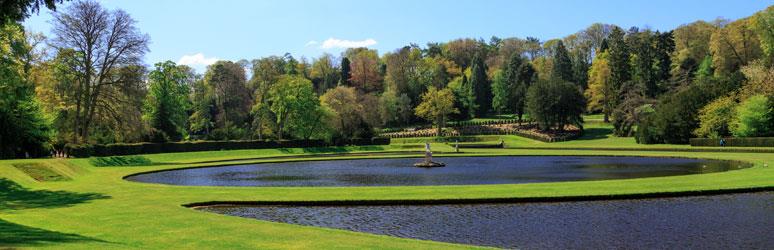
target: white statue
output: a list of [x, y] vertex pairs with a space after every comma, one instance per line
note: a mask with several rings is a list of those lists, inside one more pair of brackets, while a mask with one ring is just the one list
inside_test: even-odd
[[430, 148], [430, 144], [431, 143], [427, 142], [425, 144], [425, 162], [432, 162], [432, 153]]

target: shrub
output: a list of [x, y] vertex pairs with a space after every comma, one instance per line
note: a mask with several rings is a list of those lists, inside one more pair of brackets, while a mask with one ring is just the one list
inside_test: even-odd
[[334, 144], [327, 143], [323, 140], [292, 140], [270, 141], [198, 141], [155, 143], [134, 143], [128, 144], [124, 143], [108, 144], [87, 145], [67, 144], [64, 150], [71, 156], [80, 158], [94, 156], [131, 155], [182, 152], [228, 150], [251, 149], [286, 148], [302, 148], [351, 145], [386, 145], [390, 144], [390, 138], [370, 138], [368, 139], [363, 139], [341, 140]]
[[755, 95], [742, 102], [736, 110], [736, 119], [732, 127], [732, 135], [739, 137], [745, 137], [766, 136], [772, 134], [772, 127], [770, 127], [773, 112], [767, 97], [762, 95]]
[[653, 125], [652, 117], [648, 116], [641, 120], [637, 128], [635, 136], [635, 142], [642, 144], [654, 144], [658, 143], [662, 141], [658, 129]]
[[585, 99], [577, 86], [569, 82], [551, 81], [540, 82], [530, 87], [527, 93], [527, 99], [526, 104], [529, 115], [537, 121], [542, 130], [556, 129], [560, 131], [564, 130], [565, 125], [571, 125], [582, 126], [582, 115], [586, 107]]
[[[722, 138], [725, 142], [725, 146], [732, 147], [774, 147], [774, 137], [748, 137], [746, 138]], [[690, 141], [691, 146], [720, 146], [720, 139], [716, 138], [691, 138]]]
[[735, 109], [737, 104], [732, 96], [725, 96], [717, 99], [702, 108], [699, 112], [699, 117], [700, 125], [694, 132], [695, 135], [701, 137], [717, 138], [729, 135], [729, 125], [735, 117]]

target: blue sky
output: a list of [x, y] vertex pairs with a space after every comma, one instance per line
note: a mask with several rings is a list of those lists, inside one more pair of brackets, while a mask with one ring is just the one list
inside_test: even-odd
[[[560, 37], [576, 32], [595, 22], [611, 23], [627, 28], [632, 26], [647, 27], [660, 30], [667, 30], [698, 20], [713, 20], [718, 17], [733, 19], [748, 16], [773, 4], [774, 0], [690, 0], [608, 1], [600, 0], [576, 1], [564, 0], [542, 1], [493, 0], [489, 1], [419, 0], [360, 1], [352, 0], [303, 1], [291, 0], [264, 1], [254, 0], [222, 0], [218, 1], [192, 0], [108, 0], [100, 2], [109, 9], [122, 8], [137, 20], [139, 29], [151, 37], [150, 51], [144, 59], [147, 65], [166, 60], [189, 63], [202, 72], [206, 64], [218, 59], [230, 60], [251, 59], [290, 52], [295, 56], [315, 57], [325, 52], [337, 55], [347, 46], [367, 45], [383, 53], [412, 43], [425, 44], [430, 41], [446, 41], [461, 37], [488, 38], [494, 35], [501, 37], [519, 37], [534, 36], [543, 40]], [[25, 26], [34, 31], [49, 33], [51, 16], [46, 10], [25, 20]], [[59, 7], [60, 11], [70, 4], [66, 3]]]

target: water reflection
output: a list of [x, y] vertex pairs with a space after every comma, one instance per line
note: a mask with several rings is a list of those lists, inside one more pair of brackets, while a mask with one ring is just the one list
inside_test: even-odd
[[185, 185], [216, 186], [385, 186], [408, 185], [463, 185], [520, 183], [620, 179], [694, 174], [725, 171], [738, 168], [744, 165], [738, 162], [677, 158], [617, 157], [539, 156], [541, 157], [449, 157], [440, 159], [448, 165], [442, 168], [425, 169], [411, 166], [420, 159], [371, 159], [275, 163], [176, 170], [137, 175], [127, 178], [132, 181]]
[[774, 243], [771, 233], [774, 229], [774, 192], [763, 193], [658, 199], [575, 202], [507, 204], [398, 206], [251, 206], [205, 207], [199, 209], [211, 212], [278, 222], [334, 228], [400, 237], [509, 248], [545, 249], [771, 249]]

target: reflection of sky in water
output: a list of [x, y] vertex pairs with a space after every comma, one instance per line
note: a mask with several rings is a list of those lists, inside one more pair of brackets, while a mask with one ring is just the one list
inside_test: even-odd
[[506, 204], [442, 205], [407, 206], [315, 206], [307, 207], [281, 206], [205, 207], [200, 210], [250, 218], [295, 224], [327, 227], [401, 237], [510, 248], [546, 249], [771, 249], [774, 243], [771, 233], [774, 229], [774, 192], [678, 198], [632, 200]]
[[621, 157], [524, 156], [520, 157], [456, 157], [436, 158], [437, 161], [445, 162], [448, 166], [440, 168], [415, 168], [412, 164], [421, 160], [417, 158], [409, 159], [373, 159], [276, 163], [176, 170], [132, 176], [127, 179], [135, 181], [185, 185], [222, 186], [385, 186], [408, 185], [462, 185], [519, 183], [620, 179], [681, 175], [725, 171], [738, 168], [740, 163], [726, 161], [674, 158]]

